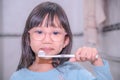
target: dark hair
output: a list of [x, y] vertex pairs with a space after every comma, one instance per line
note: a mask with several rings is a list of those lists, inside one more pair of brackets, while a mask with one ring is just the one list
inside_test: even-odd
[[[32, 66], [32, 64], [35, 59], [35, 54], [32, 50], [30, 46], [30, 36], [28, 32], [28, 31], [34, 27], [36, 27], [42, 24], [43, 21], [46, 15], [48, 14], [48, 20], [47, 25], [54, 25], [53, 20], [55, 16], [57, 16], [59, 20], [61, 25], [65, 30], [67, 34], [67, 35], [69, 38], [69, 44], [58, 54], [70, 54], [72, 46], [72, 34], [70, 29], [70, 25], [69, 24], [68, 19], [65, 12], [64, 11], [61, 7], [61, 6], [55, 3], [51, 2], [44, 2], [40, 4], [33, 9], [28, 18], [26, 22], [25, 28], [22, 36], [22, 53], [21, 57], [17, 70], [21, 69], [22, 68], [28, 68], [31, 64]], [[69, 58], [65, 59], [67, 58], [59, 59], [61, 58], [57, 58], [52, 60], [54, 60], [56, 60], [56, 59], [60, 62], [58, 63], [54, 63], [54, 61], [53, 62], [52, 66], [53, 65], [55, 67], [57, 67], [59, 65], [64, 63], [64, 62], [69, 60]], [[52, 24], [49, 24], [49, 22], [50, 20], [51, 21], [50, 23]]]

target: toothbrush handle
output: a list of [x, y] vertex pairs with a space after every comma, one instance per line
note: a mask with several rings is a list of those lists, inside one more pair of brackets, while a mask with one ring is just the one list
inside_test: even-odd
[[75, 55], [59, 55], [57, 56], [64, 57], [75, 57]]
[[60, 58], [66, 58], [75, 57], [75, 55], [38, 55], [38, 57], [47, 57]]

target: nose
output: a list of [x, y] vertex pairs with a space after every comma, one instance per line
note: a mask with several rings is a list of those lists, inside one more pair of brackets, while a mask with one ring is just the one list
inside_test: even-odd
[[51, 35], [48, 33], [46, 33], [44, 37], [43, 42], [48, 43], [52, 42]]

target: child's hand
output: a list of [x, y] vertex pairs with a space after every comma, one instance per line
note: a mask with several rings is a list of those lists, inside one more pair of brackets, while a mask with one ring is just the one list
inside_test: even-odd
[[73, 61], [78, 61], [83, 62], [88, 61], [92, 64], [98, 66], [102, 66], [103, 64], [102, 60], [100, 56], [99, 57], [95, 57], [98, 56], [98, 52], [96, 48], [84, 47], [80, 48], [79, 48], [75, 54], [75, 58], [70, 58], [70, 61], [75, 62]]

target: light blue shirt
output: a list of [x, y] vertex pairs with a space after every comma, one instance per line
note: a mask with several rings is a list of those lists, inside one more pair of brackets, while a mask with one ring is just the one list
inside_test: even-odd
[[105, 60], [104, 62], [104, 66], [98, 66], [100, 67], [94, 66], [93, 65], [93, 69], [95, 73], [94, 77], [89, 71], [88, 71], [84, 68], [78, 63], [65, 62], [64, 64], [58, 67], [46, 72], [34, 72], [26, 68], [20, 69], [20, 70], [15, 72], [11, 77], [10, 80], [112, 80], [112, 77], [110, 72], [108, 63]]

